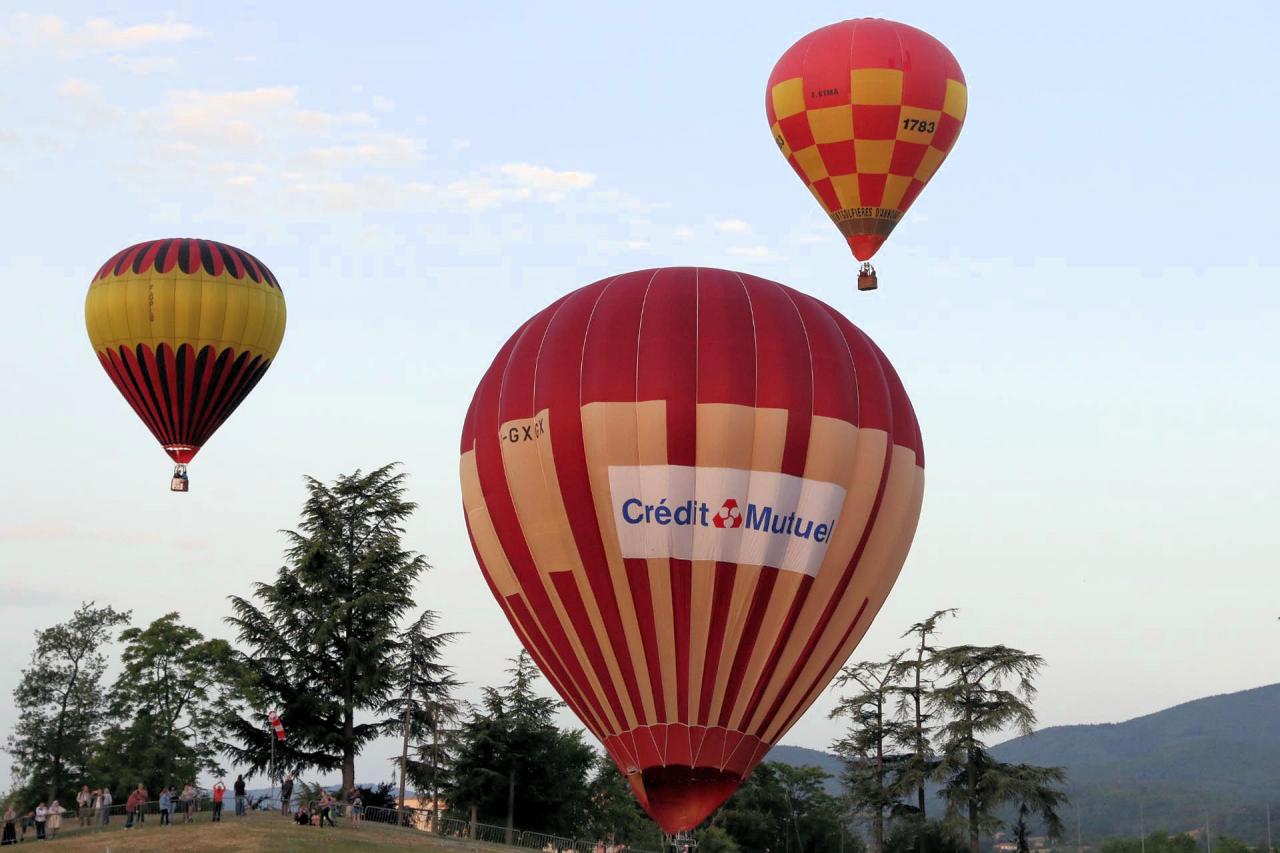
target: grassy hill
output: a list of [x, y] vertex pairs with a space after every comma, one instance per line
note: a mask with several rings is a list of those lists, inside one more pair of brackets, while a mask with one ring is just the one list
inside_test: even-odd
[[[1256, 841], [1265, 835], [1264, 803], [1272, 803], [1273, 819], [1280, 818], [1280, 688], [1279, 684], [1235, 693], [1203, 698], [1121, 723], [1051, 727], [995, 746], [992, 751], [1003, 761], [1065, 767], [1068, 771], [1072, 803], [1065, 815], [1073, 829], [1078, 805], [1082, 834], [1088, 839], [1137, 834], [1140, 826], [1185, 832], [1203, 825], [1207, 811], [1213, 835], [1228, 834]], [[777, 746], [768, 758], [792, 764], [813, 764], [838, 775], [840, 762], [833, 756], [816, 750]]]

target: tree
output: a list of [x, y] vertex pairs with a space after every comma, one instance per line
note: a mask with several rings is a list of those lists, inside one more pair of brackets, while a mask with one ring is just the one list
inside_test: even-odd
[[899, 693], [899, 713], [908, 719], [909, 725], [905, 727], [902, 745], [910, 750], [910, 755], [905, 758], [899, 770], [899, 780], [905, 792], [913, 788], [916, 795], [916, 809], [921, 820], [927, 819], [926, 798], [926, 783], [935, 779], [939, 763], [930, 746], [932, 732], [931, 715], [927, 713], [928, 699], [928, 688], [926, 676], [933, 664], [934, 649], [930, 644], [930, 638], [937, 633], [937, 625], [944, 618], [956, 614], [955, 608], [936, 611], [926, 619], [912, 625], [901, 637], [913, 637], [914, 657], [904, 657], [901, 663], [902, 683], [897, 689]]
[[[464, 702], [458, 701], [455, 708], [437, 707], [428, 739], [413, 742], [406, 765], [408, 780], [419, 794], [419, 806], [423, 792], [430, 792], [433, 825], [439, 826], [441, 793], [452, 788], [455, 776], [453, 772], [461, 744], [462, 732], [461, 724], [470, 707]], [[396, 768], [400, 765], [402, 757], [391, 759]]]
[[388, 700], [379, 712], [401, 715], [402, 752], [398, 763], [400, 772], [399, 803], [404, 804], [410, 758], [409, 751], [411, 738], [420, 743], [431, 737], [433, 746], [430, 755], [430, 772], [434, 814], [438, 797], [439, 753], [438, 744], [441, 725], [458, 716], [460, 704], [452, 692], [460, 686], [451, 667], [441, 663], [444, 647], [456, 639], [458, 633], [432, 633], [439, 616], [434, 611], [425, 610], [399, 637], [392, 662], [398, 696]]
[[865, 816], [871, 828], [871, 853], [883, 853], [886, 821], [898, 801], [899, 782], [897, 778], [903, 764], [903, 757], [887, 750], [907, 737], [904, 726], [894, 715], [890, 706], [898, 689], [897, 679], [902, 675], [901, 653], [881, 662], [861, 662], [845, 667], [835, 681], [838, 687], [854, 686], [855, 693], [842, 698], [830, 714], [831, 718], [848, 717], [849, 725], [846, 734], [833, 745], [834, 752], [844, 760], [846, 786], [854, 809]]
[[1201, 847], [1194, 838], [1186, 834], [1170, 835], [1162, 830], [1147, 834], [1145, 840], [1138, 838], [1127, 838], [1113, 839], [1103, 842], [1100, 853], [1140, 853], [1144, 850], [1148, 853], [1199, 853]]
[[351, 790], [355, 783], [355, 758], [362, 746], [395, 725], [396, 718], [376, 718], [357, 723], [357, 715], [385, 707], [397, 684], [395, 661], [397, 624], [413, 604], [411, 591], [420, 574], [429, 568], [424, 557], [402, 546], [403, 526], [417, 505], [405, 499], [405, 476], [389, 464], [366, 474], [358, 470], [329, 484], [307, 477], [307, 495], [299, 530], [288, 532], [287, 564], [279, 569], [274, 582], [256, 584], [253, 601], [232, 595], [233, 616], [227, 619], [249, 651], [241, 657], [252, 677], [241, 693], [251, 711], [230, 721], [232, 736], [222, 747], [252, 774], [267, 769], [272, 758], [264, 704], [276, 704], [289, 728], [289, 738], [278, 752], [278, 769], [331, 771], [341, 769], [343, 790]]
[[846, 830], [838, 801], [823, 788], [832, 777], [819, 767], [795, 767], [777, 762], [764, 762], [758, 766], [733, 795], [712, 817], [710, 825], [723, 829], [742, 853], [773, 853], [777, 851], [797, 851], [801, 853], [824, 853], [843, 850], [847, 853], [861, 853], [864, 849], [860, 837]]
[[[229, 643], [221, 639], [207, 639], [196, 629], [179, 623], [179, 614], [173, 611], [153, 621], [147, 628], [130, 628], [121, 633], [123, 669], [109, 696], [113, 719], [129, 723], [113, 726], [112, 740], [117, 742], [104, 756], [108, 761], [112, 756], [137, 754], [154, 757], [143, 764], [144, 776], [149, 789], [192, 781], [199, 770], [218, 772], [216, 735], [228, 712], [227, 688], [235, 679], [234, 653]], [[121, 739], [138, 741], [137, 747], [119, 748]]]
[[527, 653], [522, 649], [507, 671], [510, 680], [501, 687], [484, 687], [482, 702], [462, 725], [453, 783], [444, 793], [450, 807], [464, 812], [474, 806], [481, 821], [505, 820], [509, 838], [517, 825], [536, 831], [566, 835], [575, 832], [587, 807], [587, 774], [595, 762], [595, 752], [583, 741], [581, 731], [563, 732], [552, 721], [560, 702], [537, 694], [533, 688], [540, 674]]
[[1004, 802], [1018, 802], [1039, 814], [1050, 837], [1058, 837], [1063, 826], [1056, 810], [1067, 800], [1059, 786], [1066, 776], [1061, 768], [1000, 763], [987, 751], [984, 736], [1012, 728], [1023, 734], [1030, 734], [1036, 718], [1031, 703], [1035, 695], [1034, 678], [1043, 665], [1042, 657], [1000, 645], [987, 647], [965, 645], [943, 648], [934, 654], [939, 677], [930, 698], [931, 708], [949, 720], [940, 730], [941, 771], [945, 779], [943, 793], [950, 811], [965, 816], [971, 853], [978, 853], [981, 833], [1002, 824], [993, 812]]
[[1023, 802], [1018, 805], [1016, 821], [1013, 828], [1013, 834], [1016, 847], [1016, 853], [1029, 853], [1029, 828], [1027, 822], [1027, 818], [1030, 813], [1030, 809], [1027, 803]]
[[105, 704], [101, 681], [107, 662], [100, 649], [109, 642], [112, 630], [128, 622], [130, 611], [118, 611], [109, 606], [98, 608], [91, 602], [82, 604], [67, 622], [36, 632], [36, 645], [30, 661], [13, 693], [18, 720], [5, 748], [13, 758], [13, 779], [24, 780], [27, 792], [33, 796], [44, 786], [47, 799], [68, 798], [74, 783], [80, 780], [90, 758], [92, 746], [104, 720]]
[[[605, 753], [597, 757], [587, 789], [589, 804], [581, 831], [575, 834], [592, 839], [620, 843], [643, 849], [660, 849], [663, 843], [663, 832], [643, 810], [636, 799], [629, 784], [612, 759]], [[704, 850], [701, 840], [699, 850]]]
[[728, 832], [718, 826], [710, 825], [698, 831], [695, 835], [697, 853], [740, 853], [741, 849]]
[[952, 823], [946, 821], [928, 820], [896, 821], [886, 841], [886, 853], [968, 853], [968, 846], [965, 839], [958, 834]]

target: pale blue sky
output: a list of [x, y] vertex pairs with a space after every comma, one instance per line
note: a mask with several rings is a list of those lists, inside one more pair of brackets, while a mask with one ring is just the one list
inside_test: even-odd
[[[526, 317], [569, 289], [626, 269], [682, 263], [732, 267], [786, 282], [832, 303], [875, 338], [898, 367], [922, 421], [929, 475], [919, 536], [899, 583], [857, 655], [884, 655], [906, 624], [942, 606], [963, 609], [945, 640], [1018, 644], [1048, 657], [1039, 708], [1044, 724], [1117, 720], [1211, 692], [1242, 689], [1277, 680], [1280, 427], [1279, 245], [1275, 222], [1279, 22], [1274, 4], [1079, 4], [1055, 7], [943, 3], [653, 3], [625, 12], [600, 4], [244, 4], [47, 3], [0, 12], [0, 260], [4, 486], [0, 506], [0, 691], [10, 691], [29, 653], [31, 631], [64, 618], [83, 597], [133, 608], [139, 622], [173, 609], [206, 632], [221, 632], [226, 597], [271, 574], [303, 496], [301, 480], [402, 459], [421, 507], [408, 539], [437, 565], [418, 590], [418, 603], [443, 610], [445, 628], [470, 632], [453, 656], [473, 695], [517, 645], [479, 576], [463, 529], [456, 476], [459, 426], [476, 381], [505, 337]], [[926, 29], [951, 46], [969, 78], [970, 116], [954, 152], [880, 256], [881, 291], [856, 294], [853, 262], [824, 215], [777, 153], [763, 118], [763, 86], [780, 52], [810, 29], [852, 15], [886, 15]], [[257, 253], [280, 277], [291, 313], [283, 348], [268, 377], [195, 462], [189, 496], [168, 493], [166, 458], [99, 369], [83, 331], [83, 295], [100, 262], [129, 242], [174, 234], [218, 238]], [[824, 748], [835, 736], [828, 692], [786, 739]], [[360, 778], [387, 777], [388, 745], [362, 759]]]

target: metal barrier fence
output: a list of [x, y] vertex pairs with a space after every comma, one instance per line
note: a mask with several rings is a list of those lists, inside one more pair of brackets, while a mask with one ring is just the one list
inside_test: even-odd
[[656, 853], [622, 844], [610, 844], [597, 839], [576, 839], [517, 829], [508, 830], [505, 826], [477, 823], [457, 818], [439, 817], [438, 826], [433, 826], [433, 810], [408, 808], [394, 809], [369, 807], [364, 809], [363, 819], [371, 823], [406, 827], [445, 837], [470, 840], [550, 853]]

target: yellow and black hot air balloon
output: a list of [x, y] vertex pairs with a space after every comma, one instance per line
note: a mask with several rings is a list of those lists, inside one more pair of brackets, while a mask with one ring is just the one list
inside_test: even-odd
[[118, 252], [100, 268], [89, 286], [85, 310], [88, 335], [101, 363], [115, 385], [176, 464], [171, 489], [187, 491], [186, 465], [263, 377], [280, 347], [286, 323], [286, 305], [279, 283], [266, 265], [249, 253], [225, 244], [202, 239], [178, 238], [142, 242]]

